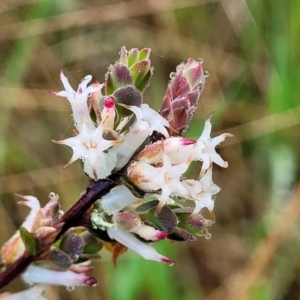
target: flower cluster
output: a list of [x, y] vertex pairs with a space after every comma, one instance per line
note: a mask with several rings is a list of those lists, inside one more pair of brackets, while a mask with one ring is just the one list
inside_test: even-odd
[[[57, 195], [51, 194], [51, 209], [49, 214], [49, 204], [42, 210], [36, 198], [27, 196], [25, 204], [33, 209], [30, 215], [16, 235], [2, 248], [2, 259], [9, 264], [25, 251], [39, 255], [37, 261], [28, 267], [23, 276], [24, 280], [32, 283], [72, 285], [93, 285], [96, 280], [85, 275], [90, 270], [89, 261], [104, 244], [112, 253], [112, 260], [115, 265], [118, 257], [129, 248], [146, 259], [158, 261], [172, 265], [174, 261], [160, 254], [151, 246], [151, 242], [163, 240], [184, 241], [195, 241], [199, 235], [211, 238], [206, 228], [215, 222], [214, 210], [214, 199], [220, 189], [212, 180], [213, 163], [225, 168], [229, 166], [215, 150], [216, 146], [231, 135], [226, 133], [211, 139], [211, 114], [206, 120], [202, 132], [197, 140], [182, 137], [183, 133], [187, 130], [205, 83], [205, 75], [202, 68], [202, 62], [191, 59], [179, 65], [171, 77], [159, 113], [143, 102], [143, 95], [150, 82], [153, 71], [150, 60], [150, 49], [132, 49], [128, 51], [122, 47], [119, 60], [109, 67], [104, 83], [95, 82], [91, 84], [92, 76], [85, 76], [75, 92], [62, 70], [60, 76], [64, 90], [59, 92], [52, 92], [55, 96], [66, 97], [70, 103], [75, 127], [74, 136], [54, 143], [70, 146], [74, 153], [65, 168], [80, 158], [83, 164], [83, 170], [91, 182], [101, 181], [113, 174], [118, 174], [116, 186], [98, 200], [94, 204], [83, 216], [80, 227], [67, 232], [57, 242], [55, 238], [63, 225]], [[192, 161], [202, 161], [202, 166], [198, 178], [188, 178], [187, 173]], [[202, 214], [204, 207], [210, 212], [210, 219], [206, 219]], [[45, 236], [51, 237], [44, 243]]]

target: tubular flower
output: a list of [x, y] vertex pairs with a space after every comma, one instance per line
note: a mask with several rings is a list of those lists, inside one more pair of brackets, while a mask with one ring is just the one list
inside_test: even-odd
[[65, 270], [61, 271], [53, 270], [36, 265], [30, 265], [22, 275], [24, 281], [30, 284], [36, 283], [41, 284], [45, 284], [60, 285], [70, 287], [87, 285], [88, 286], [93, 286], [97, 284], [97, 280], [95, 278], [86, 276], [85, 272], [74, 272], [70, 270]]
[[152, 247], [144, 243], [138, 239], [133, 235], [127, 231], [120, 227], [117, 227], [117, 229], [112, 229], [108, 228], [107, 230], [109, 237], [119, 242], [124, 245], [128, 248], [133, 250], [139, 254], [144, 258], [150, 260], [152, 260], [165, 263], [170, 265], [174, 265], [174, 261], [166, 257], [161, 255]]

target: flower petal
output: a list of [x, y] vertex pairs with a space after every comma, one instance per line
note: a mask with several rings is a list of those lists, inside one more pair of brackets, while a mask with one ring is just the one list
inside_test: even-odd
[[118, 226], [116, 230], [115, 230], [108, 228], [107, 231], [109, 236], [113, 239], [114, 239], [128, 248], [136, 252], [144, 258], [148, 260], [152, 260], [164, 263], [166, 263], [171, 266], [174, 264], [174, 261], [166, 257], [161, 255], [152, 247], [147, 244], [143, 243], [130, 233]]
[[85, 285], [92, 286], [96, 285], [97, 281], [95, 278], [86, 276], [85, 274], [75, 273], [69, 270], [65, 271], [57, 271], [48, 269], [38, 266], [34, 265], [30, 265], [22, 275], [23, 280], [30, 284], [35, 283], [49, 284], [67, 286], [83, 286]]

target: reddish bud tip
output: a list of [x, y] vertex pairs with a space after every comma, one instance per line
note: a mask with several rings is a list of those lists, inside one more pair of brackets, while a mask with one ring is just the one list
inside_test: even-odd
[[162, 257], [161, 262], [168, 264], [170, 266], [172, 266], [176, 263], [172, 260], [167, 258], [163, 258]]
[[113, 97], [110, 97], [106, 99], [104, 103], [105, 107], [109, 109], [109, 108], [113, 108], [115, 104], [115, 101]]
[[160, 231], [162, 232], [157, 233], [156, 236], [157, 240], [161, 240], [165, 239], [168, 235], [168, 233], [166, 232]]
[[93, 277], [92, 277], [88, 278], [88, 280], [84, 283], [89, 286], [95, 287], [98, 283], [97, 279]]
[[182, 145], [187, 146], [187, 145], [191, 145], [197, 143], [197, 141], [195, 140], [184, 138], [181, 140], [182, 144]]

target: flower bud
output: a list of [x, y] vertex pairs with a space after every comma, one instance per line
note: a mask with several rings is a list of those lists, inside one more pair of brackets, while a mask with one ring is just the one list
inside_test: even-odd
[[159, 111], [164, 118], [169, 121], [170, 125], [169, 133], [172, 136], [180, 135], [189, 128], [188, 126], [197, 107], [198, 101], [205, 84], [205, 78], [202, 67], [202, 62], [194, 60], [190, 58], [185, 64], [183, 63], [176, 67], [176, 73], [171, 73], [171, 80], [166, 91], [161, 107]]

